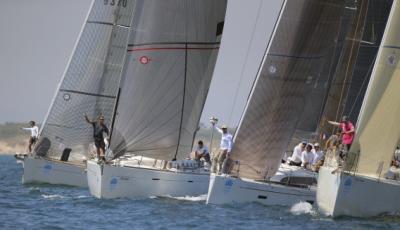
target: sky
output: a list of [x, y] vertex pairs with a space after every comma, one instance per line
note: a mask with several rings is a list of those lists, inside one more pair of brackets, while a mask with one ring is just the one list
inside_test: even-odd
[[[0, 123], [9, 122], [23, 122], [31, 120], [42, 122], [49, 108], [57, 86], [66, 68], [90, 5], [91, 0], [0, 0], [0, 118]], [[258, 18], [257, 13], [261, 5], [262, 0], [255, 0], [250, 3], [248, 1], [243, 9], [243, 1], [237, 0], [229, 0], [228, 12], [226, 21], [229, 17], [230, 22], [226, 22], [220, 52], [208, 96], [201, 119], [203, 123], [208, 124], [209, 117], [214, 116], [218, 117], [222, 123], [232, 126], [236, 126], [241, 116], [258, 67], [261, 55], [264, 53], [264, 49], [257, 49], [256, 43], [261, 42], [253, 38], [254, 32], [254, 27], [248, 25]], [[233, 46], [236, 50], [233, 56], [229, 51]], [[245, 65], [254, 71], [243, 70]], [[224, 35], [229, 29], [231, 35]], [[247, 60], [253, 60], [254, 56], [256, 61], [245, 62]], [[233, 13], [240, 14], [233, 17]]]

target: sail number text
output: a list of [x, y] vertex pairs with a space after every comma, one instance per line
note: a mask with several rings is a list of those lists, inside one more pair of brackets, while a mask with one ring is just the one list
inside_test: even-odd
[[108, 5], [113, 6], [115, 5], [125, 7], [127, 6], [127, 1], [129, 0], [104, 0], [104, 5]]

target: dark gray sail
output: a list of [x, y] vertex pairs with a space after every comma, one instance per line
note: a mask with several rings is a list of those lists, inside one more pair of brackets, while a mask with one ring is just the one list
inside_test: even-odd
[[343, 115], [347, 115], [352, 122], [357, 120], [362, 103], [371, 75], [379, 47], [381, 43], [384, 31], [387, 23], [393, 0], [368, 0], [368, 11], [366, 17], [366, 23], [363, 32], [363, 36], [357, 55], [357, 61], [356, 61], [351, 81], [345, 83], [349, 85], [349, 89], [347, 93], [343, 111]]
[[239, 162], [239, 177], [262, 179], [275, 174], [284, 151], [290, 140], [300, 119], [302, 114], [307, 114], [306, 107], [310, 99], [309, 94], [313, 91], [314, 85], [330, 66], [335, 45], [335, 40], [340, 29], [340, 22], [344, 7], [344, 1], [331, 0], [327, 1], [309, 0], [289, 1], [285, 2], [272, 39], [268, 48], [258, 76], [252, 91], [239, 127], [235, 137], [235, 142], [232, 152], [232, 159]]
[[127, 152], [167, 160], [185, 157], [190, 153], [193, 141], [208, 90], [217, 56], [226, 8], [226, 0], [161, 0], [143, 0], [137, 2], [129, 43], [128, 56], [126, 61], [123, 79], [111, 144], [111, 148], [116, 156], [123, 154]]
[[329, 135], [333, 133], [337, 128], [326, 123], [326, 120], [339, 120], [344, 115], [348, 115], [351, 121], [355, 122], [358, 116], [368, 83], [385, 27], [393, 0], [364, 0], [357, 2], [353, 10], [355, 14], [351, 24], [351, 27], [348, 33], [340, 60], [335, 71], [334, 79], [330, 89], [327, 101], [325, 105], [322, 122], [319, 128], [319, 132]]
[[60, 159], [63, 152], [72, 150], [69, 161], [77, 160], [81, 161], [82, 156], [86, 155], [90, 150], [90, 145], [93, 141], [93, 133], [92, 126], [87, 124], [83, 116], [84, 112], [94, 120], [101, 112], [105, 117], [106, 123], [110, 123], [116, 99], [125, 58], [130, 26], [135, 1], [127, 0], [97, 0], [93, 2], [74, 51], [65, 73], [62, 79], [41, 131], [40, 139], [35, 151], [37, 155]]

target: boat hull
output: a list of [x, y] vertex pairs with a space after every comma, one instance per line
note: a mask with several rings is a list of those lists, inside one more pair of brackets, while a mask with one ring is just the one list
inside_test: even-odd
[[334, 217], [342, 216], [365, 217], [375, 216], [387, 213], [400, 212], [400, 200], [398, 199], [400, 192], [400, 182], [384, 179], [378, 180], [378, 179], [357, 175], [351, 175], [340, 171], [333, 173], [334, 168], [330, 167], [321, 167], [319, 173], [317, 195], [317, 204], [319, 209], [323, 214]]
[[279, 184], [258, 182], [253, 180], [245, 180], [224, 175], [219, 175], [211, 174], [210, 179], [210, 184], [207, 199], [207, 204], [218, 204], [216, 205], [234, 203], [257, 202], [267, 205], [277, 205], [290, 206], [299, 202], [302, 201], [313, 203], [315, 199], [315, 189], [287, 186]]
[[54, 161], [41, 158], [26, 157], [20, 160], [22, 161], [24, 170], [22, 178], [22, 184], [35, 183], [45, 183], [59, 185], [64, 185], [82, 187], [87, 187], [87, 181], [86, 170], [84, 166]]
[[184, 196], [195, 196], [205, 194], [207, 193], [209, 182], [209, 174], [203, 173], [200, 174], [196, 173], [176, 172], [165, 170], [136, 167], [125, 167], [109, 165], [106, 164], [102, 165], [92, 161], [88, 161], [87, 168], [87, 174], [89, 189], [92, 195], [98, 198], [106, 198], [106, 199], [123, 197], [130, 198], [146, 198], [152, 196], [171, 196], [175, 197]]

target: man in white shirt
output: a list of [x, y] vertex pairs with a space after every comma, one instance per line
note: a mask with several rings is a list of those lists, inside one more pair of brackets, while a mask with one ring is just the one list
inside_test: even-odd
[[305, 151], [303, 151], [302, 156], [302, 161], [301, 166], [305, 168], [309, 167], [313, 164], [314, 158], [314, 153], [312, 151], [313, 146], [311, 144], [307, 144]]
[[38, 136], [39, 129], [38, 128], [35, 123], [35, 121], [30, 121], [29, 123], [31, 127], [29, 128], [21, 128], [24, 130], [29, 130], [31, 133], [31, 135], [29, 139], [28, 150], [30, 154], [32, 151], [32, 146], [36, 143]]
[[197, 147], [195, 151], [195, 160], [199, 161], [201, 158], [205, 158], [204, 159], [207, 163], [211, 164], [209, 151], [207, 147], [208, 146], [205, 146], [202, 140], [199, 140], [198, 143]]
[[229, 133], [226, 125], [222, 125], [221, 129], [217, 127], [216, 128], [222, 135], [220, 144], [220, 148], [217, 154], [213, 157], [212, 170], [213, 173], [219, 173], [222, 169], [223, 164], [226, 158], [229, 157], [233, 143], [232, 139], [233, 139], [232, 135]]
[[301, 166], [302, 162], [302, 153], [305, 149], [307, 143], [304, 141], [301, 142], [301, 143], [294, 148], [292, 156], [287, 158], [287, 161], [289, 165], [300, 166]]
[[314, 156], [313, 165], [317, 164], [318, 162], [323, 161], [324, 157], [324, 153], [320, 148], [319, 143], [315, 143], [314, 145], [314, 149], [313, 150]]

